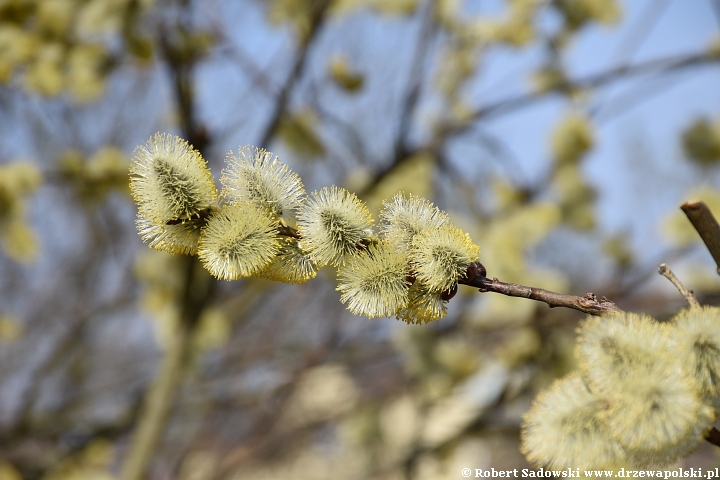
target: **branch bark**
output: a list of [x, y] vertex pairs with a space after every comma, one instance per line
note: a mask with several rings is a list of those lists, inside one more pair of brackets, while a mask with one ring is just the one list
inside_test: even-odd
[[667, 278], [678, 290], [683, 297], [684, 297], [691, 307], [699, 307], [700, 305], [692, 290], [687, 290], [677, 277], [672, 271], [667, 264], [663, 263], [659, 267], [659, 273], [663, 276]]
[[481, 264], [472, 264], [467, 271], [479, 271], [476, 275], [469, 274], [457, 283], [478, 288], [481, 293], [489, 292], [498, 293], [507, 296], [525, 298], [546, 303], [550, 308], [563, 307], [577, 310], [590, 315], [601, 316], [624, 312], [612, 302], [604, 297], [598, 300], [594, 293], [589, 293], [582, 297], [558, 293], [539, 288], [503, 282], [495, 278], [487, 278], [484, 273], [485, 269]]
[[680, 207], [686, 215], [700, 236], [716, 263], [718, 275], [720, 272], [720, 226], [705, 203], [699, 200], [692, 200], [685, 203]]

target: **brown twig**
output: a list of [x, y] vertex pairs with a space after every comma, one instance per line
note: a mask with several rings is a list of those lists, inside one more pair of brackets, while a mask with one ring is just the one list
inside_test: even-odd
[[700, 236], [716, 263], [718, 275], [720, 273], [720, 226], [705, 203], [699, 200], [691, 200], [680, 206]]
[[713, 445], [720, 447], [720, 430], [714, 427], [712, 427], [712, 429], [706, 434], [705, 439], [708, 442]]
[[475, 276], [471, 274], [462, 279], [458, 283], [478, 288], [480, 292], [491, 292], [498, 293], [508, 296], [525, 298], [546, 303], [550, 307], [562, 307], [574, 309], [592, 315], [601, 316], [623, 312], [613, 302], [603, 297], [599, 301], [594, 294], [589, 293], [582, 297], [558, 293], [538, 288], [503, 282], [495, 278], [490, 279], [481, 273], [485, 270], [481, 264], [475, 264], [468, 268], [476, 268], [481, 272]]
[[281, 225], [277, 228], [278, 234], [278, 235], [290, 237], [297, 239], [301, 239], [302, 238], [299, 232], [295, 229], [291, 227], [283, 225]]
[[699, 307], [700, 305], [692, 290], [688, 290], [680, 281], [668, 266], [667, 264], [663, 263], [659, 265], [658, 273], [665, 277], [677, 288], [680, 293], [692, 307]]

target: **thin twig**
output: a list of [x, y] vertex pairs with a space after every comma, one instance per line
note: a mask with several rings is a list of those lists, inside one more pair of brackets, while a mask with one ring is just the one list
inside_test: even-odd
[[[538, 288], [503, 282], [495, 278], [491, 279], [480, 273], [473, 276], [469, 275], [462, 279], [458, 283], [478, 288], [480, 292], [491, 292], [498, 293], [508, 296], [525, 298], [546, 303], [550, 307], [562, 307], [574, 309], [592, 315], [601, 316], [624, 312], [611, 301], [603, 297], [599, 301], [593, 293], [589, 293], [582, 297], [558, 293]], [[469, 270], [474, 267], [483, 273], [484, 267], [479, 264], [474, 264]]]
[[699, 200], [692, 200], [685, 203], [680, 207], [684, 212], [700, 236], [716, 263], [718, 275], [720, 272], [720, 226], [705, 203]]
[[677, 288], [680, 293], [692, 307], [699, 307], [700, 305], [692, 290], [688, 290], [680, 281], [668, 266], [667, 264], [663, 263], [659, 265], [658, 273], [665, 277]]

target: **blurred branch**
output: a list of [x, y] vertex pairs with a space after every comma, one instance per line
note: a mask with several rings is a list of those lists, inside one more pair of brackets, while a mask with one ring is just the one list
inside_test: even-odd
[[599, 125], [619, 115], [636, 107], [643, 102], [648, 100], [678, 85], [678, 80], [677, 76], [682, 75], [683, 71], [679, 70], [671, 74], [666, 75], [661, 73], [657, 76], [638, 83], [629, 88], [623, 92], [617, 94], [608, 99], [596, 102], [595, 106], [589, 109], [588, 115], [595, 120], [595, 123]]
[[123, 480], [141, 480], [144, 476], [145, 472], [166, 425], [177, 387], [181, 383], [184, 363], [189, 353], [189, 347], [191, 338], [201, 313], [211, 296], [214, 280], [200, 277], [203, 271], [196, 257], [188, 256], [183, 258], [185, 265], [183, 282], [184, 290], [181, 295], [182, 306], [178, 325], [174, 337], [167, 346], [160, 369], [150, 389], [146, 394], [144, 406], [137, 423], [138, 427], [123, 466]]
[[616, 59], [614, 63], [624, 65], [628, 63], [632, 57], [639, 49], [656, 26], [659, 19], [667, 8], [671, 0], [648, 0], [642, 12], [638, 15], [638, 19], [632, 27], [628, 29], [628, 35], [619, 42], [613, 55]]
[[124, 462], [122, 476], [123, 480], [139, 480], [143, 478], [147, 467], [168, 419], [175, 391], [181, 380], [183, 362], [191, 331], [181, 324], [175, 334], [175, 338], [170, 341], [166, 348], [160, 370], [145, 398], [145, 404], [139, 416], [138, 428], [132, 441], [130, 451]]
[[[183, 257], [184, 267], [182, 287], [179, 300], [181, 304], [178, 322], [174, 337], [166, 347], [160, 369], [145, 397], [144, 404], [137, 423], [137, 430], [133, 438], [123, 465], [122, 474], [123, 480], [141, 480], [145, 473], [165, 429], [177, 387], [181, 383], [184, 363], [190, 351], [191, 339], [203, 310], [210, 300], [216, 281], [203, 275], [204, 271], [200, 262], [195, 256]], [[160, 34], [160, 43], [166, 60], [170, 68], [173, 82], [173, 90], [180, 112], [180, 120], [184, 138], [202, 153], [210, 142], [209, 133], [196, 122], [195, 98], [193, 84], [195, 66], [199, 58], [193, 55], [189, 56], [183, 55], [173, 43], [173, 35], [182, 34], [189, 26], [173, 25], [174, 30], [164, 29]], [[186, 13], [190, 13], [189, 4], [183, 4]]]
[[262, 147], [267, 147], [277, 128], [290, 100], [290, 94], [296, 82], [301, 78], [305, 68], [311, 44], [316, 37], [324, 20], [330, 4], [330, 0], [323, 0], [316, 8], [311, 17], [309, 31], [306, 36], [302, 38], [299, 51], [290, 74], [280, 90], [268, 123], [260, 137], [258, 145]]
[[700, 236], [716, 263], [718, 275], [720, 272], [720, 226], [705, 203], [699, 200], [692, 200], [685, 203], [680, 207], [686, 215]]
[[718, 24], [720, 27], [720, 0], [709, 0], [710, 3], [715, 15]]
[[[508, 296], [525, 298], [546, 303], [550, 308], [563, 307], [577, 310], [592, 315], [602, 316], [614, 313], [623, 313], [613, 302], [603, 297], [599, 301], [594, 294], [589, 293], [581, 297], [553, 292], [539, 288], [501, 282], [496, 278], [490, 279], [485, 276], [485, 269], [480, 263], [470, 265], [467, 276], [457, 283], [478, 288], [481, 293], [490, 292], [498, 293]], [[474, 275], [470, 272], [474, 270]]]
[[425, 149], [436, 152], [443, 147], [448, 137], [460, 135], [473, 127], [475, 121], [493, 118], [519, 110], [546, 99], [549, 95], [565, 93], [569, 90], [594, 88], [627, 78], [652, 73], [663, 74], [675, 72], [683, 69], [713, 64], [718, 62], [717, 57], [705, 52], [684, 55], [679, 55], [656, 59], [630, 66], [624, 65], [617, 66], [602, 72], [579, 79], [571, 80], [556, 87], [543, 92], [530, 92], [495, 102], [479, 108], [469, 116], [468, 120], [461, 123], [448, 123], [439, 127], [429, 144], [421, 146], [415, 150], [405, 151], [402, 158], [396, 156], [387, 166], [378, 171], [362, 192], [357, 193], [361, 195], [370, 191], [378, 184], [400, 164], [404, 158]]
[[663, 263], [659, 265], [658, 272], [667, 279], [677, 288], [680, 293], [692, 307], [699, 307], [700, 305], [692, 290], [687, 290], [677, 277], [672, 271], [667, 264]]
[[366, 156], [363, 138], [352, 123], [346, 121], [339, 116], [330, 108], [326, 108], [322, 103], [321, 96], [317, 92], [323, 89], [323, 85], [317, 85], [314, 81], [309, 90], [308, 100], [310, 104], [324, 122], [335, 127], [345, 138], [347, 148], [353, 153], [359, 163], [366, 163]]
[[411, 62], [409, 76], [409, 82], [406, 95], [402, 103], [399, 125], [394, 150], [396, 159], [404, 157], [407, 147], [408, 136], [412, 123], [413, 116], [419, 99], [423, 80], [423, 68], [432, 35], [434, 24], [434, 11], [435, 5], [433, 1], [426, 1], [420, 10], [421, 22], [415, 49]]
[[440, 130], [439, 136], [450, 135], [455, 135], [468, 129], [472, 121], [491, 118], [518, 110], [544, 99], [548, 95], [562, 93], [568, 90], [595, 88], [626, 78], [655, 72], [664, 73], [675, 71], [680, 69], [717, 63], [718, 59], [710, 54], [705, 52], [661, 58], [629, 66], [621, 65], [599, 73], [575, 80], [571, 80], [554, 88], [541, 93], [533, 92], [498, 101], [494, 103], [478, 108], [470, 117], [470, 122], [461, 124], [450, 124]]

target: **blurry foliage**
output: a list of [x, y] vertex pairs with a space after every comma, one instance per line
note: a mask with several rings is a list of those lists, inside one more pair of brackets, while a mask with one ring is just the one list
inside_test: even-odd
[[328, 68], [330, 76], [339, 86], [349, 92], [355, 92], [361, 89], [364, 83], [364, 76], [360, 73], [354, 70], [348, 58], [342, 55], [335, 55], [330, 60]]
[[706, 166], [712, 165], [720, 160], [720, 122], [712, 123], [706, 119], [698, 119], [691, 124], [682, 134], [682, 145], [687, 156], [701, 165]]
[[621, 13], [621, 9], [616, 0], [554, 0], [553, 4], [564, 15], [567, 28], [571, 31], [575, 30], [590, 22], [595, 21], [604, 24], [611, 24], [615, 23], [620, 19]]
[[62, 178], [71, 183], [81, 201], [87, 204], [99, 203], [104, 200], [107, 194], [112, 191], [118, 191], [129, 196], [128, 180], [127, 182], [129, 162], [128, 157], [116, 147], [108, 146], [100, 149], [89, 158], [85, 158], [80, 151], [70, 150], [63, 153], [58, 160], [58, 173]]
[[571, 114], [563, 119], [556, 127], [551, 136], [551, 150], [555, 160], [560, 164], [577, 163], [586, 152], [594, 146], [595, 141], [593, 128], [588, 119], [582, 116]]
[[21, 338], [23, 334], [23, 329], [18, 319], [12, 316], [0, 313], [0, 342], [9, 343], [13, 342]]
[[315, 113], [311, 110], [307, 110], [292, 114], [288, 114], [282, 117], [278, 125], [277, 132], [278, 136], [282, 139], [290, 150], [302, 157], [310, 159], [322, 155], [325, 151], [322, 140], [320, 139], [315, 131], [317, 120]]
[[7, 0], [0, 5], [0, 82], [9, 83], [15, 79], [15, 73], [20, 73], [19, 78], [27, 90], [49, 96], [55, 96], [67, 90], [77, 102], [88, 102], [96, 99], [104, 92], [106, 77], [118, 61], [118, 56], [123, 50], [120, 45], [128, 47], [123, 51], [142, 59], [148, 59], [148, 40], [136, 30], [137, 16], [153, 4], [152, 0]]
[[23, 202], [32, 192], [38, 188], [41, 182], [41, 176], [33, 164], [24, 161], [20, 161], [0, 166], [0, 239], [6, 254], [17, 261], [30, 261], [38, 251], [35, 237], [30, 226], [25, 219]]

